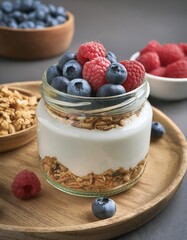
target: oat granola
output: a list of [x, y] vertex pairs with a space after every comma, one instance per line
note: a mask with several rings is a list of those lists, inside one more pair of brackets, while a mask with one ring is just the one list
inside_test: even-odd
[[61, 112], [57, 110], [46, 104], [45, 105], [46, 109], [48, 113], [54, 117], [60, 119], [63, 123], [71, 125], [75, 127], [87, 129], [92, 130], [94, 129], [99, 130], [106, 131], [110, 130], [114, 128], [126, 126], [125, 125], [128, 118], [128, 122], [129, 120], [130, 122], [135, 115], [137, 118], [140, 113], [141, 109], [139, 109], [134, 112], [133, 112], [122, 114], [107, 116], [91, 116], [91, 117], [72, 115], [74, 114], [68, 114], [64, 112], [61, 111]]
[[36, 124], [36, 114], [35, 112], [37, 104], [37, 98], [34, 96], [27, 96], [23, 94], [16, 90], [12, 90], [10, 89], [6, 86], [0, 86], [0, 136], [5, 135], [11, 134], [25, 129], [30, 127]]
[[85, 176], [77, 176], [75, 175], [66, 167], [63, 164], [59, 163], [55, 157], [50, 157], [46, 156], [42, 161], [42, 167], [43, 171], [47, 174], [49, 178], [65, 187], [71, 188], [83, 191], [93, 191], [97, 192], [109, 190], [125, 184], [127, 184], [131, 182], [137, 178], [142, 172], [146, 163], [146, 160], [141, 160], [143, 161], [139, 162], [137, 166], [133, 168], [130, 168], [127, 170], [123, 168], [122, 167], [116, 170], [109, 169], [102, 173], [103, 174], [98, 174], [90, 173]]

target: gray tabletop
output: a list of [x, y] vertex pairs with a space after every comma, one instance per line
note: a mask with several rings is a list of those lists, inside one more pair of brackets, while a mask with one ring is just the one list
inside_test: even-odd
[[[74, 13], [75, 17], [75, 35], [69, 50], [76, 51], [79, 45], [85, 42], [94, 40], [102, 42], [108, 50], [112, 51], [117, 55], [120, 60], [125, 59], [129, 59], [132, 54], [144, 46], [150, 40], [155, 39], [161, 43], [176, 42], [187, 42], [187, 0], [181, 0], [176, 1], [172, 0], [159, 0], [155, 1], [143, 0], [140, 1], [136, 0], [102, 0], [96, 0], [92, 1], [82, 0], [53, 0], [46, 0], [45, 3], [52, 2], [57, 5], [62, 5], [67, 9]], [[123, 236], [116, 237], [116, 240], [163, 240], [183, 240], [187, 239], [187, 183], [187, 175], [183, 181], [179, 189], [167, 207], [153, 219], [149, 222], [141, 227]], [[57, 61], [59, 56], [46, 60], [28, 61], [18, 61], [0, 58], [0, 83], [16, 82], [32, 80], [40, 80], [43, 71], [50, 65]], [[152, 105], [158, 108], [171, 118], [182, 131], [186, 138], [187, 136], [187, 99], [182, 101], [170, 102], [149, 98]]]

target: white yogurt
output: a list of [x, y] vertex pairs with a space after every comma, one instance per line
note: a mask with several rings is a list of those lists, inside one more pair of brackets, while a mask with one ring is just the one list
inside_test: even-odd
[[86, 175], [92, 172], [96, 174], [100, 174], [109, 169], [117, 170], [118, 168], [122, 167], [126, 169], [135, 167], [139, 162], [145, 158], [148, 153], [150, 144], [150, 137], [152, 117], [152, 112], [150, 104], [146, 101], [139, 115], [134, 115], [129, 119], [127, 119], [125, 126], [112, 129], [108, 131], [92, 130], [77, 128], [63, 123], [58, 119], [54, 119], [45, 109], [43, 100], [40, 100], [37, 110], [38, 129], [38, 149], [41, 160], [42, 159], [47, 156], [52, 157], [56, 157], [58, 161], [67, 167], [74, 174], [80, 176]]

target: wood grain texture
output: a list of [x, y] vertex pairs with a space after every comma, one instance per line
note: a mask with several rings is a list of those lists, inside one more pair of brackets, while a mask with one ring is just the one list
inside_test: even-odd
[[[94, 198], [83, 198], [70, 195], [59, 191], [46, 182], [41, 174], [37, 152], [37, 146], [36, 139], [25, 146], [10, 152], [0, 154], [0, 240], [24, 240], [22, 239], [32, 240], [38, 239], [55, 240], [59, 239], [70, 240], [79, 239], [84, 240], [99, 240], [110, 239], [135, 229], [150, 220], [160, 212], [169, 202], [177, 190], [185, 174], [187, 166], [187, 149], [186, 140], [179, 128], [165, 115], [157, 109], [154, 109], [154, 120], [159, 121], [166, 127], [166, 134], [160, 139], [151, 143], [146, 170], [136, 185], [127, 191], [111, 197], [116, 201], [117, 207], [117, 211], [114, 217], [104, 220], [98, 220], [92, 215], [91, 208], [91, 204]], [[41, 181], [42, 186], [42, 190], [39, 196], [28, 201], [22, 201], [15, 198], [10, 191], [13, 176], [23, 169], [29, 169], [35, 172]], [[40, 82], [27, 82], [21, 86], [27, 88], [37, 91]]]
[[0, 55], [10, 58], [17, 59], [41, 59], [50, 57], [55, 56], [64, 52], [68, 49], [72, 41], [74, 34], [74, 15], [70, 12], [68, 12], [68, 20], [63, 24], [58, 25], [53, 27], [50, 27], [42, 29], [14, 29], [6, 27], [0, 27]]

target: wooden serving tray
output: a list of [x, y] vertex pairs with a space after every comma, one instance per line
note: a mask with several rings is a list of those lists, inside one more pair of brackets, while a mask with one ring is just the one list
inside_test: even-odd
[[[21, 240], [25, 239], [30, 240], [40, 239], [67, 240], [77, 239], [86, 240], [98, 240], [109, 239], [126, 233], [137, 228], [153, 218], [156, 215], [165, 207], [176, 192], [184, 176], [187, 166], [187, 147], [185, 138], [176, 125], [166, 116], [161, 112], [154, 108], [154, 120], [160, 121], [166, 127], [166, 134], [160, 139], [151, 143], [147, 166], [145, 171], [137, 184], [129, 190], [125, 192], [111, 197], [117, 203], [117, 212], [111, 219], [99, 220], [94, 217], [91, 211], [91, 204], [94, 198], [87, 198], [77, 197], [61, 192], [54, 188], [43, 179], [39, 166], [36, 139], [23, 147], [16, 150], [0, 154], [0, 239], [4, 240], [8, 239]], [[25, 168], [34, 171], [41, 181], [42, 186], [42, 190], [39, 196], [27, 201], [16, 199], [11, 192], [11, 184], [14, 177], [17, 173]], [[41, 82], [35, 82], [16, 83], [17, 86], [29, 89], [35, 91], [37, 95], [40, 83]]]

